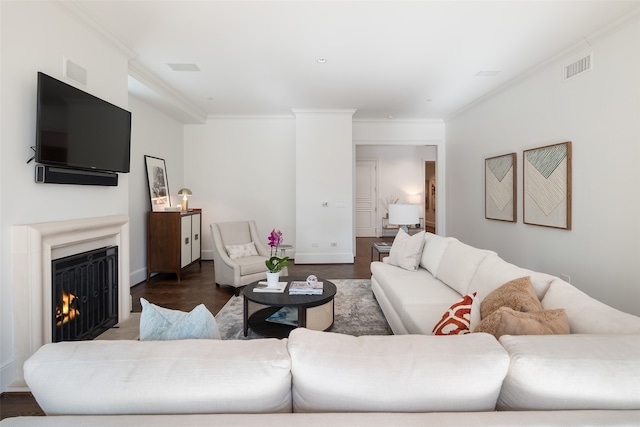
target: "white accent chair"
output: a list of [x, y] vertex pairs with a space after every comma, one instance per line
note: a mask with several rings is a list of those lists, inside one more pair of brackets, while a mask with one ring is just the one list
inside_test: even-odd
[[[226, 285], [235, 287], [235, 296], [239, 295], [241, 288], [255, 281], [266, 280], [267, 267], [264, 262], [270, 257], [270, 253], [261, 240], [254, 220], [248, 221], [224, 222], [210, 224], [213, 243], [213, 254], [216, 286]], [[243, 245], [251, 242], [255, 244], [257, 255], [252, 255], [231, 259], [226, 247], [232, 245]], [[288, 270], [285, 266], [281, 273], [282, 277], [288, 275]]]

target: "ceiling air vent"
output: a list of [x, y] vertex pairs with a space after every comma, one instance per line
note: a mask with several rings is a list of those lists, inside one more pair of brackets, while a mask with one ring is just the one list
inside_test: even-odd
[[563, 80], [567, 80], [576, 76], [591, 69], [592, 67], [592, 53], [574, 62], [563, 67]]

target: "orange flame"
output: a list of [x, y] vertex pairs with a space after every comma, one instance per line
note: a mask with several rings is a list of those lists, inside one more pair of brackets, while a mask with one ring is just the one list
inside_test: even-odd
[[79, 310], [74, 307], [76, 300], [76, 296], [72, 294], [69, 294], [63, 291], [62, 298], [62, 307], [56, 305], [56, 326], [61, 326], [66, 323], [73, 319], [79, 315]]

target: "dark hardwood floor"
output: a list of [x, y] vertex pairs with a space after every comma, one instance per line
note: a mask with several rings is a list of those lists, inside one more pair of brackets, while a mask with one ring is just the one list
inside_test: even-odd
[[[213, 261], [203, 261], [201, 267], [197, 264], [190, 267], [182, 273], [182, 279], [179, 283], [174, 274], [159, 274], [154, 276], [148, 281], [142, 282], [132, 287], [131, 292], [134, 312], [141, 312], [140, 297], [144, 298], [150, 302], [168, 308], [189, 311], [202, 302], [215, 316], [234, 294], [234, 288], [227, 286], [215, 286]], [[289, 275], [307, 276], [311, 274], [328, 279], [370, 279], [371, 247], [373, 242], [384, 241], [392, 243], [393, 237], [383, 238], [356, 238], [356, 256], [354, 264], [321, 264], [298, 265], [293, 262], [289, 269]], [[42, 411], [30, 393], [1, 393], [0, 398], [0, 419], [19, 416], [45, 415]], [[373, 256], [377, 260], [377, 253]]]

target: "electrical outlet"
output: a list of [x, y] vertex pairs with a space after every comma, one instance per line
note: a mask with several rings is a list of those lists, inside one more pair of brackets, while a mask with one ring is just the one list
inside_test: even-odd
[[329, 205], [328, 201], [322, 201], [321, 204], [322, 207], [328, 207]]
[[572, 283], [570, 281], [571, 279], [569, 275], [561, 273], [560, 276], [561, 279], [568, 283]]
[[336, 247], [338, 246], [337, 242], [331, 242], [330, 245], [332, 247]]
[[316, 242], [312, 242], [311, 245], [311, 247], [317, 247], [320, 245]]

